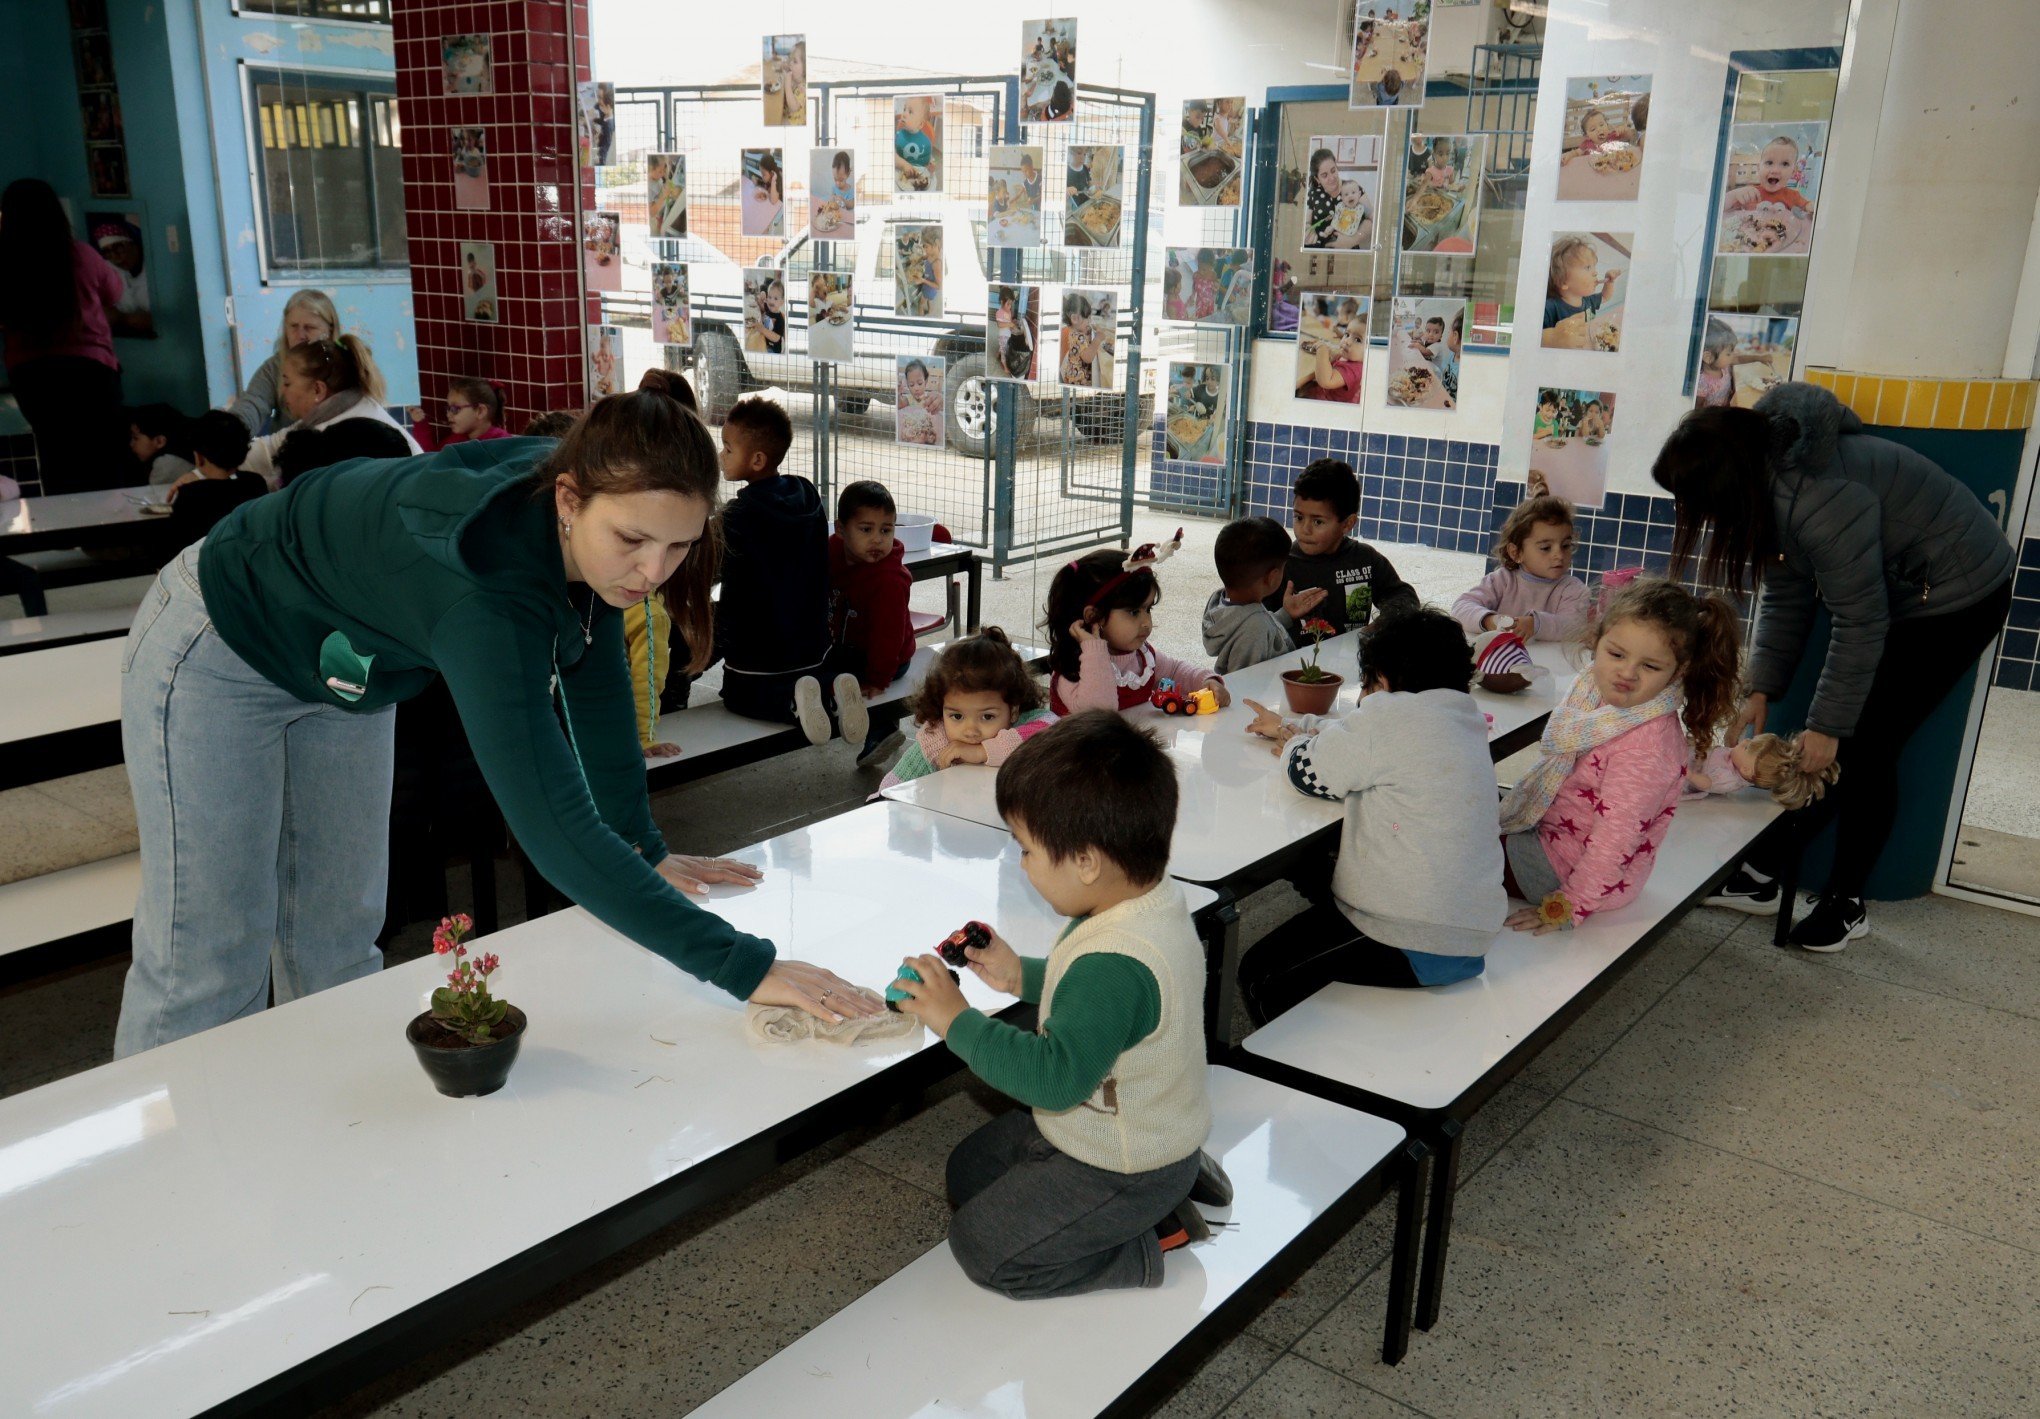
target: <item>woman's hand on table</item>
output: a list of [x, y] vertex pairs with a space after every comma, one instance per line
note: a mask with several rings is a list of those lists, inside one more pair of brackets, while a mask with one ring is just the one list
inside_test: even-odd
[[1807, 729], [1800, 734], [1798, 741], [1798, 762], [1800, 770], [1809, 774], [1819, 774], [1835, 761], [1839, 742], [1836, 737], [1817, 730]]
[[982, 948], [965, 946], [965, 953], [971, 969], [987, 986], [1004, 994], [1019, 997], [1023, 983], [1021, 962], [1017, 953], [994, 931], [990, 944]]
[[879, 1013], [882, 1008], [859, 993], [853, 985], [829, 970], [800, 961], [781, 958], [775, 961], [757, 988], [748, 998], [751, 1003], [798, 1008], [829, 1023], [836, 1023], [847, 1017], [867, 1017]]
[[940, 1037], [945, 1038], [956, 1017], [968, 1008], [957, 983], [951, 980], [948, 968], [933, 954], [906, 957], [902, 964], [913, 969], [920, 978], [919, 982], [902, 976], [893, 983], [910, 998], [896, 1002], [900, 1011], [914, 1016]]
[[694, 896], [705, 895], [708, 884], [722, 883], [746, 886], [754, 885], [763, 877], [760, 869], [736, 860], [671, 854], [658, 864], [655, 870], [671, 885], [682, 892]]

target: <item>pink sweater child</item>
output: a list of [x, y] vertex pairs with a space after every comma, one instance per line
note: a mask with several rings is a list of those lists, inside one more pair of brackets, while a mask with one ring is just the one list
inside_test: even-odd
[[1096, 708], [1123, 710], [1148, 703], [1163, 678], [1173, 679], [1179, 691], [1188, 694], [1223, 679], [1211, 671], [1156, 651], [1151, 644], [1144, 644], [1131, 654], [1112, 654], [1102, 637], [1082, 642], [1077, 679], [1069, 682], [1056, 673], [1050, 677], [1050, 709], [1059, 716]]
[[1473, 635], [1483, 631], [1482, 621], [1489, 614], [1536, 617], [1532, 638], [1539, 641], [1570, 640], [1579, 634], [1592, 612], [1590, 593], [1584, 581], [1569, 574], [1557, 579], [1539, 578], [1520, 568], [1501, 566], [1454, 602], [1451, 614]]
[[1539, 842], [1560, 880], [1560, 890], [1573, 907], [1572, 926], [1595, 913], [1625, 906], [1640, 893], [1656, 860], [1685, 783], [1691, 748], [1678, 714], [1663, 714], [1581, 754], [1538, 825]]
[[[942, 724], [918, 724], [913, 745], [902, 754], [872, 797], [876, 799], [886, 790], [902, 782], [935, 772], [938, 755], [952, 743]], [[997, 770], [1022, 743], [1051, 727], [1056, 721], [1054, 714], [1036, 710], [1028, 717], [980, 743], [986, 754], [986, 766]]]

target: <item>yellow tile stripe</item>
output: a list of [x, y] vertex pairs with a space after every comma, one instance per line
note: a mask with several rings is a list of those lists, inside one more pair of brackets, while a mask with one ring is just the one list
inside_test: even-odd
[[2033, 425], [2040, 380], [1961, 380], [1884, 376], [1816, 368], [1805, 372], [1808, 382], [1826, 388], [1868, 424], [1887, 427], [1962, 430], [2023, 430]]

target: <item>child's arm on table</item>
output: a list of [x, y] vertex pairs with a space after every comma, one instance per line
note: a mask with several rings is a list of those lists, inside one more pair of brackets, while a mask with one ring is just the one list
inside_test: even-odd
[[1045, 711], [1036, 711], [1033, 718], [1026, 719], [999, 733], [982, 745], [986, 756], [984, 762], [996, 769], [1025, 741], [1046, 730], [1055, 723], [1055, 716]]
[[1505, 569], [1497, 569], [1455, 600], [1450, 612], [1469, 634], [1477, 634], [1487, 629], [1484, 619], [1498, 611], [1502, 590], [1507, 574]]
[[1375, 736], [1359, 732], [1351, 721], [1327, 719], [1319, 720], [1318, 732], [1310, 733], [1299, 730], [1282, 750], [1283, 772], [1292, 786], [1301, 794], [1335, 801], [1373, 786], [1381, 776]]

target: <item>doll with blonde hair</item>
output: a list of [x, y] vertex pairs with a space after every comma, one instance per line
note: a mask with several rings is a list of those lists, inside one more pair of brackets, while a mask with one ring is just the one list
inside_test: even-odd
[[1688, 797], [1734, 793], [1749, 785], [1767, 790], [1782, 808], [1791, 812], [1818, 800], [1839, 777], [1839, 765], [1832, 762], [1816, 773], [1801, 768], [1799, 736], [1784, 737], [1767, 732], [1731, 745], [1719, 745], [1697, 758], [1687, 776]]

